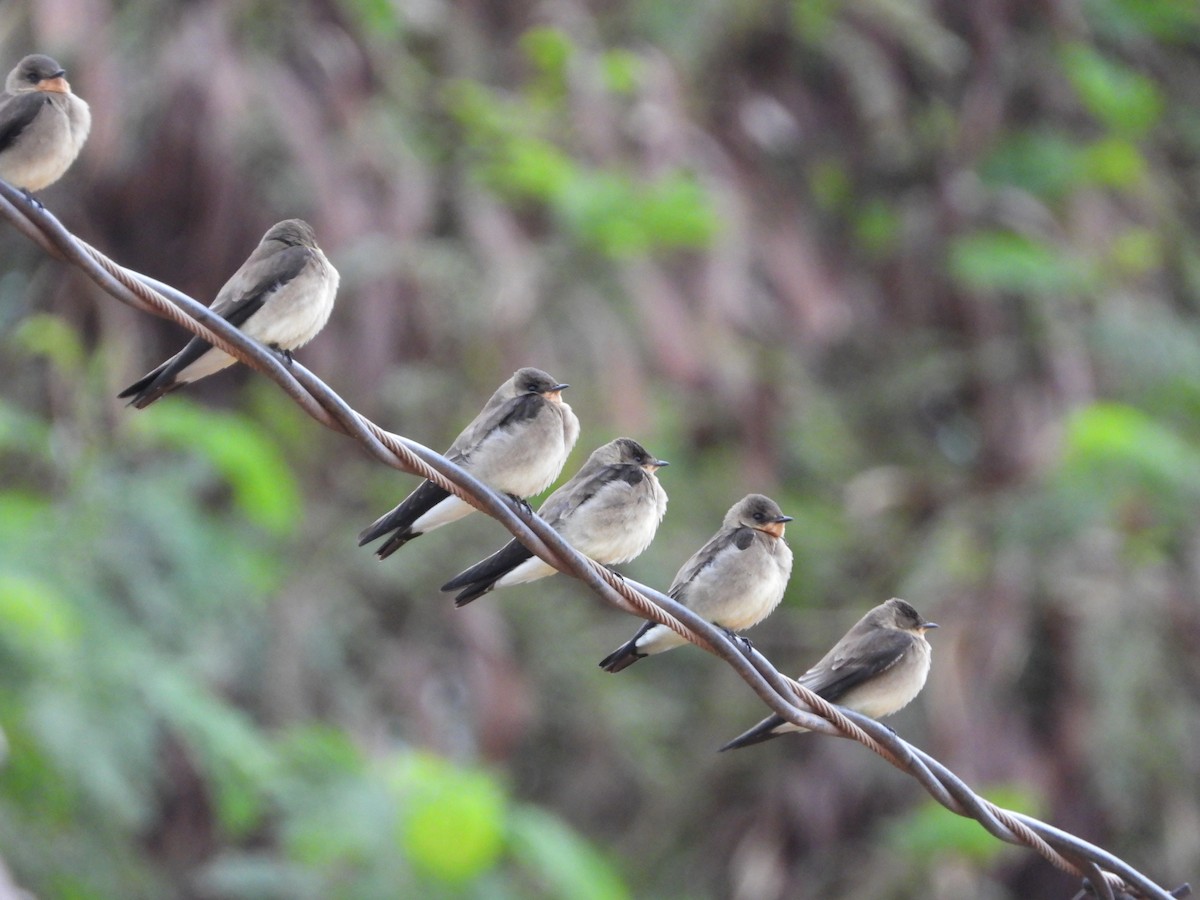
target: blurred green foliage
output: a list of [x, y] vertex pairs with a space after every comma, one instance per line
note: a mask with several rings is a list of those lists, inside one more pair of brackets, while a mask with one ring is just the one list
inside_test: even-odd
[[[295, 473], [277, 436], [245, 415], [208, 410], [179, 395], [110, 431], [100, 428], [79, 441], [54, 437], [99, 422], [108, 382], [87, 371], [79, 337], [65, 321], [45, 314], [28, 318], [4, 339], [4, 351], [28, 362], [45, 357], [74, 395], [72, 412], [52, 425], [35, 414], [0, 401], [0, 466], [40, 473], [0, 492], [0, 735], [0, 846], [27, 885], [48, 897], [169, 897], [209, 891], [224, 897], [376, 897], [418, 892], [424, 895], [620, 898], [626, 895], [615, 870], [560, 822], [513, 802], [496, 776], [407, 749], [372, 759], [342, 731], [317, 725], [269, 728], [220, 687], [232, 674], [212, 653], [262, 630], [287, 576], [279, 550], [305, 515]], [[169, 860], [138, 848], [156, 845], [155, 821], [181, 801], [211, 806], [214, 821], [193, 839], [222, 847], [193, 877], [180, 882]], [[282, 836], [279, 855], [255, 850], [271, 832]], [[564, 853], [579, 864], [563, 868], [550, 860]]]
[[570, 79], [575, 76], [594, 79], [617, 104], [637, 86], [639, 67], [636, 56], [622, 51], [585, 55], [558, 29], [538, 26], [524, 33], [519, 46], [535, 71], [522, 92], [509, 95], [476, 81], [460, 81], [447, 88], [446, 104], [465, 133], [471, 169], [489, 187], [513, 202], [530, 201], [545, 207], [568, 233], [575, 235], [582, 244], [617, 259], [671, 249], [704, 247], [717, 233], [718, 225], [712, 200], [693, 174], [681, 169], [650, 176], [589, 164], [574, 156], [561, 131]]
[[[899, 594], [940, 623], [929, 686], [891, 725], [974, 781], [1008, 785], [996, 800], [1043, 813], [1161, 877], [1194, 880], [1200, 864], [1193, 798], [1200, 792], [1198, 455], [1200, 451], [1199, 6], [1191, 0], [1080, 0], [1079, 4], [916, 4], [886, 0], [634, 1], [617, 5], [126, 1], [98, 28], [95, 4], [58, 0], [55, 18], [29, 4], [0, 9], [6, 59], [39, 47], [62, 55], [98, 123], [81, 160], [44, 198], [63, 221], [117, 260], [208, 299], [275, 217], [306, 215], [344, 276], [336, 314], [302, 360], [374, 421], [433, 447], [444, 447], [512, 368], [536, 363], [566, 380], [585, 429], [575, 457], [621, 432], [667, 458], [668, 519], [631, 575], [662, 587], [742, 492], [770, 492], [790, 515], [796, 566], [783, 606], [751, 637], [785, 672], [803, 672], [870, 605]], [[43, 897], [672, 897], [1041, 900], [1077, 891], [1043, 862], [926, 803], [914, 784], [851, 744], [797, 736], [733, 755], [711, 751], [762, 714], [742, 682], [690, 647], [610, 679], [592, 665], [635, 627], [562, 577], [452, 611], [437, 586], [507, 537], [478, 515], [377, 566], [352, 536], [414, 485], [311, 422], [264, 379], [225, 372], [136, 414], [115, 405], [114, 390], [180, 341], [179, 332], [90, 292], [9, 228], [0, 237], [0, 862]]]

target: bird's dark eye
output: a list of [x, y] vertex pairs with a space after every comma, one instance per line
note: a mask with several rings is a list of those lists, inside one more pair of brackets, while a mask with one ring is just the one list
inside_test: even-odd
[[26, 76], [26, 80], [33, 84], [37, 84], [41, 80], [39, 76], [36, 72], [31, 72]]
[[753, 517], [757, 521], [762, 521], [764, 517], [763, 513], [759, 512], [756, 512]]

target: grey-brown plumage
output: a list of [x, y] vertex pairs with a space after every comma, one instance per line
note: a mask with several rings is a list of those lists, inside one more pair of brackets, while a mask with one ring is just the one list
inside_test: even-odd
[[[760, 494], [750, 494], [739, 501], [726, 513], [720, 530], [682, 566], [668, 589], [668, 595], [709, 621], [731, 631], [739, 631], [755, 625], [772, 612], [782, 599], [792, 568], [792, 553], [783, 538], [786, 523], [791, 521], [774, 501]], [[647, 621], [632, 639], [601, 661], [600, 666], [610, 672], [618, 672], [644, 657], [683, 645], [686, 641], [665, 626]]]
[[90, 130], [91, 116], [88, 104], [72, 93], [63, 68], [49, 56], [37, 54], [24, 57], [7, 76], [4, 91], [0, 96], [0, 178], [28, 192], [41, 190], [59, 179], [79, 154]]
[[[667, 497], [654, 472], [669, 463], [656, 458], [631, 438], [619, 438], [595, 450], [578, 473], [547, 499], [537, 513], [578, 551], [605, 565], [625, 563], [641, 554], [650, 544], [665, 513]], [[456, 605], [461, 607], [496, 587], [531, 582], [557, 571], [515, 540], [443, 585], [442, 591], [462, 590], [456, 597]]]
[[[220, 290], [210, 308], [252, 338], [276, 350], [289, 352], [308, 343], [325, 325], [333, 308], [340, 275], [317, 245], [312, 228], [301, 219], [287, 219], [270, 227], [252, 254]], [[174, 356], [117, 395], [131, 400], [129, 404], [141, 409], [168, 392], [222, 370], [237, 360], [199, 337], [194, 337]]]
[[[481, 412], [456, 438], [444, 455], [490, 487], [522, 500], [542, 492], [558, 477], [579, 435], [579, 421], [569, 405], [562, 400], [561, 393], [567, 386], [537, 368], [522, 368], [496, 390]], [[396, 507], [359, 534], [360, 547], [392, 532], [375, 553], [381, 560], [420, 535], [457, 520], [472, 512], [475, 508], [430, 481], [425, 481]]]
[[[937, 624], [924, 620], [910, 604], [898, 598], [893, 598], [871, 610], [852, 627], [819, 662], [797, 680], [827, 701], [875, 718], [887, 716], [899, 711], [917, 696], [925, 684], [931, 663], [931, 648], [925, 636], [926, 629], [937, 628]], [[786, 733], [807, 730], [776, 715], [769, 717], [722, 747], [722, 751], [752, 745]]]

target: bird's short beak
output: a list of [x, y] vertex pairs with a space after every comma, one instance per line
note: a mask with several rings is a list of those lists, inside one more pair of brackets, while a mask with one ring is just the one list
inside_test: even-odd
[[940, 627], [937, 623], [929, 622], [924, 622], [921, 627], [923, 631]]
[[648, 463], [642, 467], [653, 473], [659, 469], [670, 465], [669, 461], [656, 459]]
[[41, 91], [62, 93], [68, 95], [71, 91], [70, 86], [65, 77], [65, 72], [61, 70], [53, 76], [41, 80], [37, 85], [37, 89]]
[[785, 531], [785, 524], [794, 520], [789, 516], [782, 515], [774, 518], [768, 524], [761, 528], [763, 532], [771, 535], [776, 538], [783, 538]]
[[564, 384], [556, 384], [549, 389], [543, 392], [543, 396], [556, 401], [561, 399], [560, 395], [563, 390], [567, 389], [571, 385], [563, 383]]

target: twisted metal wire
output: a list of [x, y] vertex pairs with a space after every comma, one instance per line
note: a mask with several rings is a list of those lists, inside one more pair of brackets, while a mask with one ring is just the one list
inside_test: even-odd
[[607, 603], [627, 613], [665, 625], [684, 639], [725, 660], [774, 713], [809, 730], [857, 741], [918, 781], [934, 799], [955, 814], [974, 819], [999, 840], [1031, 848], [1061, 870], [1083, 880], [1079, 898], [1167, 900], [1191, 895], [1188, 883], [1169, 892], [1108, 851], [1032, 817], [998, 807], [975, 793], [945, 766], [871, 718], [831, 704], [791, 678], [784, 676], [745, 639], [735, 638], [661, 592], [626, 578], [580, 554], [540, 518], [526, 507], [494, 491], [439, 454], [408, 438], [386, 431], [351, 408], [341, 397], [302, 365], [254, 341], [205, 306], [167, 284], [122, 267], [71, 234], [47, 209], [29, 202], [23, 194], [0, 179], [0, 215], [47, 254], [79, 269], [105, 292], [127, 305], [168, 319], [271, 378], [315, 421], [360, 443], [378, 462], [432, 481], [498, 521], [538, 557], [588, 586]]

